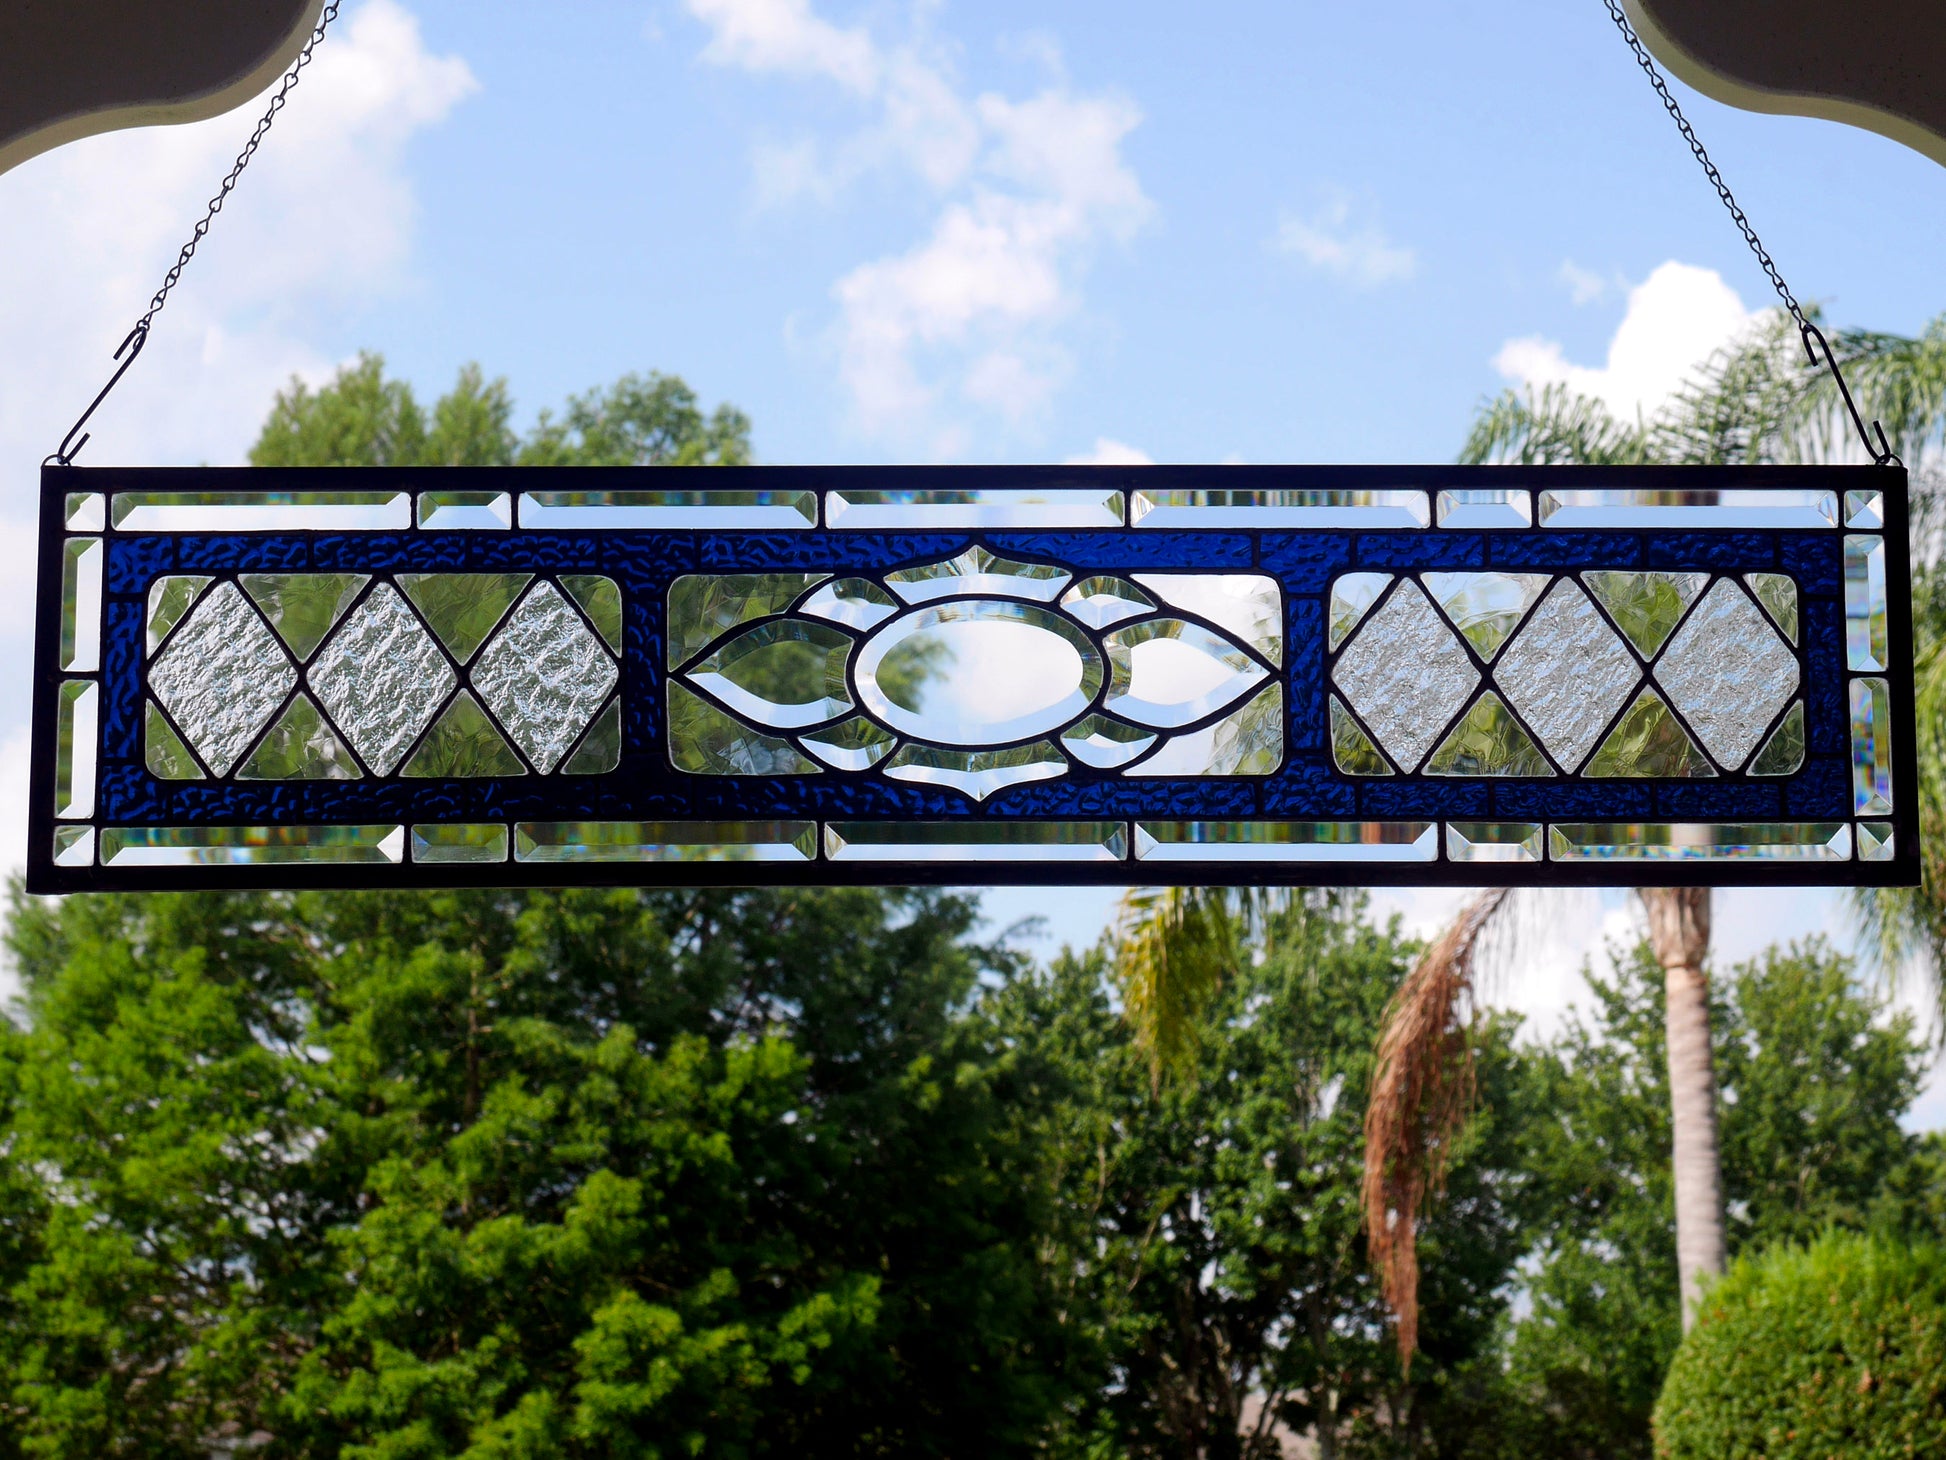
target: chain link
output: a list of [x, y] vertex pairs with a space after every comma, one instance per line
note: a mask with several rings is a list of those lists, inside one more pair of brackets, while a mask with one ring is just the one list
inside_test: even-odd
[[1606, 8], [1673, 121], [1712, 185], [1788, 312], [1801, 329], [1808, 327], [1808, 323], [1795, 297], [1742, 209], [1703, 146], [1617, 0], [1602, 0]]
[[113, 356], [121, 364], [45, 464], [69, 466], [90, 438], [83, 429], [93, 414], [130, 368], [146, 344], [155, 319], [223, 207], [287, 101], [339, 11], [341, 0], [327, 0], [316, 24], [231, 167], [144, 312]]
[[1808, 319], [1737, 200], [1703, 146], [1621, 6], [1620, 0], [1603, 0], [1604, 6], [1630, 48], [1639, 67], [1643, 71], [1797, 327], [1811, 363], [1828, 367], [1866, 451], [1877, 465], [1902, 465], [1890, 447], [1881, 423], [1874, 421], [1869, 432], [1828, 342], [1819, 327]]

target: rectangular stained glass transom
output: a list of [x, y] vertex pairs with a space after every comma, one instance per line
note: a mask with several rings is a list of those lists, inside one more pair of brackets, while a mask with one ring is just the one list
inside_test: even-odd
[[1916, 867], [1905, 478], [1897, 469], [1077, 468], [321, 471], [54, 469], [44, 471], [29, 887], [43, 892], [144, 887], [975, 882], [1910, 883]]

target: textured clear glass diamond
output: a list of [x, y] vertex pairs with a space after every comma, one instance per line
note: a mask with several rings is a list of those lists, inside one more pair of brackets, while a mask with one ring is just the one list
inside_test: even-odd
[[210, 591], [169, 638], [168, 645], [150, 667], [150, 688], [214, 774], [225, 775], [267, 723], [296, 683], [296, 673], [278, 640], [234, 583], [224, 582]]
[[1481, 677], [1465, 647], [1415, 582], [1405, 581], [1357, 632], [1338, 659], [1332, 677], [1386, 752], [1406, 769], [1415, 768], [1445, 727], [1477, 688]]
[[348, 617], [318, 652], [307, 673], [312, 691], [367, 766], [377, 775], [390, 775], [411, 743], [422, 733], [453, 688], [457, 678], [444, 653], [395, 587], [381, 582]]
[[1587, 757], [1604, 727], [1620, 709], [1639, 678], [1639, 665], [1621, 638], [1610, 628], [1589, 596], [1568, 579], [1556, 583], [1506, 649], [1495, 669], [1495, 679], [1514, 707], [1561, 766], [1571, 772]]
[[1799, 662], [1761, 610], [1741, 588], [1726, 578], [1717, 584], [1684, 622], [1655, 666], [1654, 673], [1675, 708], [1695, 731], [1712, 758], [1727, 770], [1740, 767], [1799, 686]]
[[615, 685], [620, 673], [594, 632], [554, 586], [543, 581], [527, 594], [481, 653], [470, 674], [474, 687], [540, 773], [550, 772], [580, 736]]

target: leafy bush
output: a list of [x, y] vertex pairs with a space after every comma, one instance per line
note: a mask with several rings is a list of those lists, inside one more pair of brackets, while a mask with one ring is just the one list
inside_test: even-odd
[[1946, 1248], [1899, 1245], [1867, 1237], [1833, 1234], [1804, 1247], [1788, 1246], [1738, 1261], [1705, 1298], [1697, 1323], [1677, 1351], [1654, 1414], [1655, 1452], [1660, 1460], [1869, 1460], [1946, 1453]]

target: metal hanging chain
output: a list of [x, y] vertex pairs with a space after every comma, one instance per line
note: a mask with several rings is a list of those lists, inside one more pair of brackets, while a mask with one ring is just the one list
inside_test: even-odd
[[1904, 465], [1888, 444], [1882, 424], [1874, 419], [1869, 432], [1836, 358], [1821, 330], [1805, 314], [1735, 197], [1694, 132], [1660, 72], [1624, 13], [1620, 0], [1602, 0], [1606, 8], [1656, 92], [1800, 332], [1811, 364], [1828, 366], [1864, 447], [1876, 465]]
[[270, 129], [338, 13], [342, 0], [327, 0], [318, 21], [219, 188], [143, 314], [113, 355], [119, 367], [67, 434], [56, 452], [42, 464], [69, 466], [90, 438], [83, 428], [141, 354], [157, 314], [164, 308], [167, 299]]

